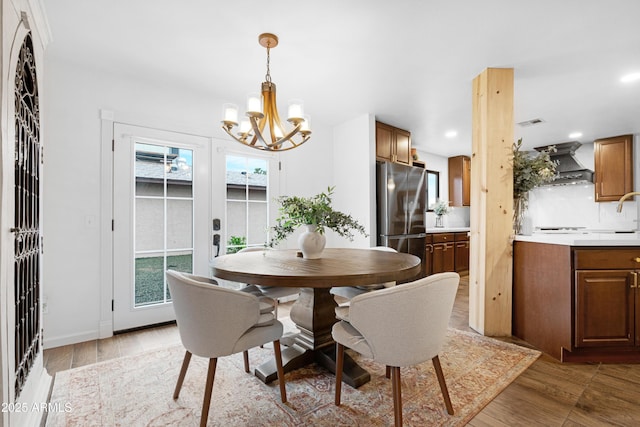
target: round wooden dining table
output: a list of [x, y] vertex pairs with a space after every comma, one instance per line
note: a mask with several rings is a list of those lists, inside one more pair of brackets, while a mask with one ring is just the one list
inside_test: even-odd
[[[319, 259], [304, 259], [297, 250], [266, 250], [226, 255], [214, 258], [210, 264], [214, 276], [226, 280], [264, 286], [301, 287], [300, 295], [292, 307], [290, 317], [301, 332], [281, 341], [287, 345], [282, 351], [285, 373], [315, 362], [335, 373], [335, 345], [331, 333], [333, 324], [337, 322], [335, 315], [336, 302], [330, 291], [332, 287], [359, 286], [395, 281], [399, 283], [418, 278], [421, 272], [421, 260], [414, 255], [368, 249], [326, 248]], [[356, 388], [369, 381], [370, 375], [351, 359], [345, 359], [343, 381]], [[256, 368], [255, 375], [266, 383], [277, 378], [274, 361], [270, 361]]]

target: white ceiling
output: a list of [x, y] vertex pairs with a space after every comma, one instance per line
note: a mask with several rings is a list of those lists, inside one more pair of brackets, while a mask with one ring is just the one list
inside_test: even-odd
[[[375, 114], [378, 120], [411, 130], [413, 142], [419, 149], [446, 156], [471, 153], [471, 81], [486, 67], [512, 67], [515, 71], [515, 123], [541, 117], [545, 123], [527, 128], [515, 126], [515, 138], [523, 137], [527, 147], [577, 140], [586, 143], [601, 137], [640, 132], [640, 81], [624, 84], [618, 80], [625, 74], [640, 71], [640, 0], [329, 0], [317, 1], [271, 0], [44, 0], [53, 39], [45, 55], [83, 63], [103, 70], [208, 93], [211, 97], [242, 105], [248, 92], [258, 92], [265, 75], [266, 52], [256, 41], [261, 32], [277, 33], [281, 44], [271, 52], [271, 75], [278, 88], [278, 100], [284, 107], [289, 98], [302, 98], [312, 123], [332, 126], [365, 113]], [[450, 140], [443, 136], [448, 130], [457, 130], [458, 136]], [[584, 133], [579, 139], [567, 137], [574, 130]]]

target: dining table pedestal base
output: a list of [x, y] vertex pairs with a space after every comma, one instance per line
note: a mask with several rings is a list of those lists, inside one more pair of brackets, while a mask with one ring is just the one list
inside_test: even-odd
[[[283, 368], [285, 373], [295, 370], [308, 365], [314, 362], [324, 367], [335, 374], [335, 344], [328, 348], [315, 350], [306, 350], [296, 345], [282, 349]], [[370, 381], [370, 374], [356, 363], [346, 352], [344, 356], [343, 377], [343, 382], [355, 388], [359, 387]], [[277, 379], [277, 374], [274, 360], [269, 360], [255, 369], [255, 376], [265, 383], [268, 383]]]
[[[335, 374], [335, 360], [336, 356], [335, 343], [331, 335], [331, 329], [337, 321], [335, 317], [335, 309], [337, 305], [329, 288], [301, 288], [300, 295], [292, 307], [290, 317], [300, 331], [296, 334], [287, 334], [282, 338], [281, 343], [289, 345], [282, 349], [283, 368], [285, 373], [297, 369], [315, 362]], [[356, 363], [349, 355], [345, 354], [343, 374], [343, 381], [356, 389], [370, 380], [370, 374]], [[255, 369], [255, 375], [265, 383], [271, 382], [277, 378], [276, 368], [274, 360], [269, 360]]]

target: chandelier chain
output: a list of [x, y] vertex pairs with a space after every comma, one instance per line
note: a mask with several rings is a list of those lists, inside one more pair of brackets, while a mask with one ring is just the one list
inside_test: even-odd
[[265, 80], [271, 87], [272, 79], [271, 81], [270, 68], [270, 48], [268, 45], [266, 49], [267, 51], [267, 64], [266, 62], [267, 67], [267, 71], [265, 76]]

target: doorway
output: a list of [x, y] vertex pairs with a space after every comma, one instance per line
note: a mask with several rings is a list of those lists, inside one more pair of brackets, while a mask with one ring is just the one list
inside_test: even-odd
[[210, 138], [136, 126], [114, 123], [113, 222], [113, 330], [117, 331], [170, 321], [175, 319], [164, 271], [173, 269], [185, 272], [206, 271], [209, 257], [210, 180], [209, 167]]

